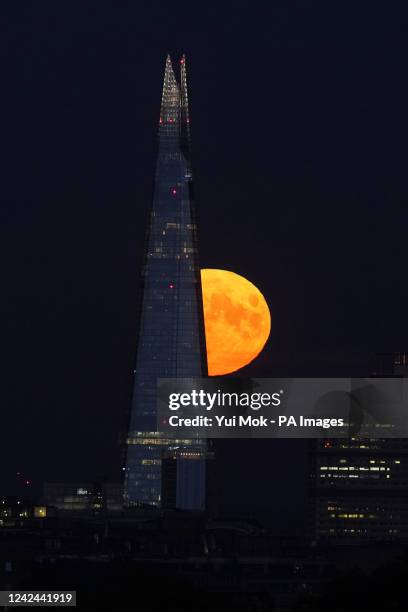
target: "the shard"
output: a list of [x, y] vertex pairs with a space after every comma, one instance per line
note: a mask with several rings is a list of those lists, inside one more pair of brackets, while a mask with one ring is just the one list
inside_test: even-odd
[[158, 378], [198, 377], [205, 376], [207, 371], [200, 272], [198, 258], [197, 229], [194, 208], [194, 198], [185, 57], [181, 57], [179, 80], [176, 78], [169, 55], [166, 61], [158, 134], [158, 154], [152, 203], [148, 222], [142, 280], [137, 347], [133, 392], [128, 431], [125, 473], [125, 505], [161, 507], [162, 503], [162, 460], [176, 449], [180, 456], [180, 477], [177, 483], [177, 507], [203, 509], [205, 502], [205, 444], [192, 440], [173, 440], [156, 431], [156, 391]]

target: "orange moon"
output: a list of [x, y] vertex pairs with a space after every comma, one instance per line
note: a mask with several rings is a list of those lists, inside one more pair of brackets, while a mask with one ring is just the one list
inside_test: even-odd
[[208, 374], [212, 376], [223, 375], [236, 371], [251, 362], [262, 350], [269, 336], [271, 327], [271, 316], [265, 298], [255, 285], [243, 277], [231, 271], [215, 269], [202, 269], [201, 276], [208, 369]]

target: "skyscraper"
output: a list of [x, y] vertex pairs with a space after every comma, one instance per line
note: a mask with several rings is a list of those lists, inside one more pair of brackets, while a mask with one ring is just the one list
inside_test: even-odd
[[[207, 370], [200, 272], [198, 260], [197, 229], [195, 216], [191, 157], [190, 134], [185, 55], [180, 59], [180, 81], [176, 80], [171, 60], [168, 55], [166, 62], [158, 134], [158, 153], [153, 198], [148, 225], [143, 268], [139, 326], [134, 383], [128, 434], [125, 474], [125, 504], [161, 506], [161, 464], [163, 456], [171, 448], [187, 448], [194, 451], [195, 458], [190, 467], [197, 470], [197, 477], [202, 485], [196, 486], [194, 495], [186, 495], [181, 481], [178, 486], [181, 501], [188, 499], [190, 508], [200, 509], [204, 508], [205, 443], [199, 440], [175, 440], [156, 432], [156, 390], [158, 378], [194, 377], [206, 376]], [[202, 452], [204, 467], [196, 461], [196, 452]], [[191, 473], [185, 485], [191, 481]]]
[[[408, 439], [372, 439], [353, 437], [348, 439], [327, 439], [313, 441], [311, 449], [312, 505], [312, 514], [314, 538], [321, 542], [350, 543], [374, 541], [399, 540], [408, 538]], [[408, 353], [393, 354], [393, 360], [382, 375], [408, 376]]]

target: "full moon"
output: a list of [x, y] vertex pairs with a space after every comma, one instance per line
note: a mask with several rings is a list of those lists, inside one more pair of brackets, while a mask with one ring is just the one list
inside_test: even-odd
[[255, 285], [243, 277], [231, 271], [215, 269], [202, 269], [201, 276], [208, 369], [208, 374], [212, 376], [223, 375], [236, 371], [251, 362], [262, 350], [269, 336], [271, 327], [271, 316], [265, 298]]

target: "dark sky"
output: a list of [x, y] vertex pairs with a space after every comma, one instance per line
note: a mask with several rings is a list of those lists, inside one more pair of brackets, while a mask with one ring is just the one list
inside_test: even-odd
[[[408, 348], [406, 267], [408, 134], [407, 117], [408, 8], [405, 2], [351, 2], [249, 1], [192, 3], [166, 2], [43, 2], [2, 1], [0, 17], [1, 89], [1, 237], [2, 279], [1, 318], [2, 426], [0, 432], [0, 490], [13, 490], [19, 469], [39, 487], [43, 480], [116, 478], [119, 467], [118, 436], [129, 401], [135, 347], [138, 282], [146, 210], [151, 197], [156, 147], [155, 139], [166, 53], [187, 55], [202, 266], [230, 269], [247, 277], [261, 289], [272, 309], [273, 329], [267, 350], [246, 372], [251, 375], [336, 375], [369, 372], [374, 353]], [[225, 470], [234, 469], [231, 488], [248, 509], [286, 507], [285, 489], [299, 488], [300, 443], [253, 444], [220, 452]], [[252, 477], [265, 463], [271, 466], [270, 479]], [[284, 462], [287, 472], [276, 468]]]

